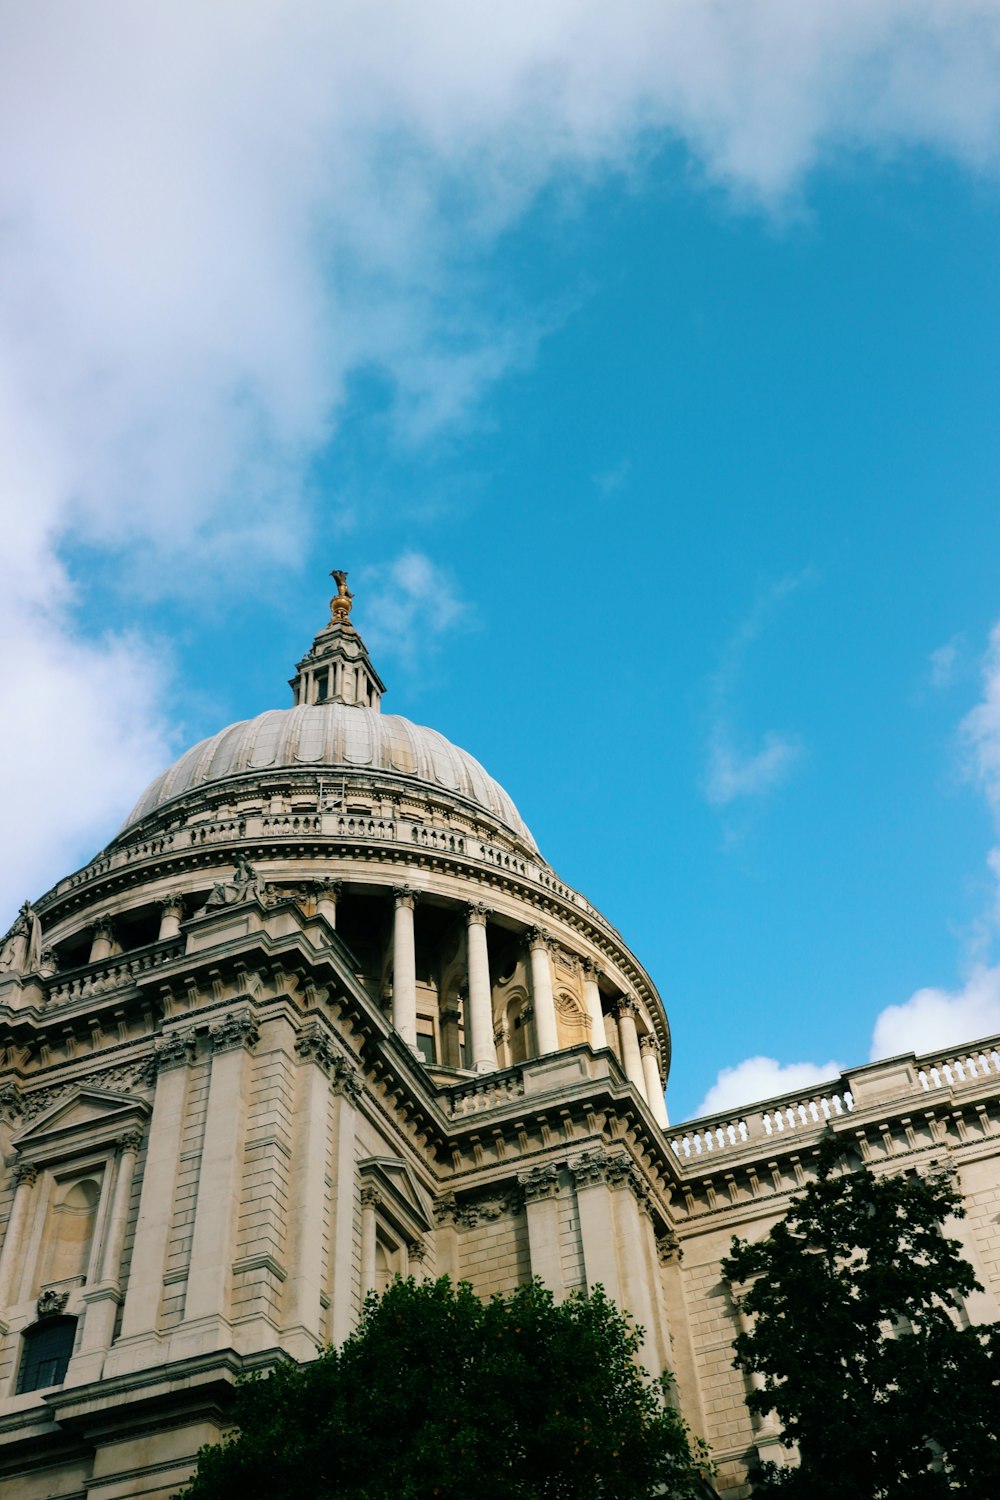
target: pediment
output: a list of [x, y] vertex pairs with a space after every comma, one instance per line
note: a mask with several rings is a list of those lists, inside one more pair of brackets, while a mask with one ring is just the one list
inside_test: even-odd
[[73, 1091], [39, 1116], [12, 1138], [12, 1144], [22, 1162], [43, 1161], [110, 1143], [126, 1132], [142, 1127], [150, 1112], [149, 1106], [145, 1101], [132, 1096], [90, 1087], [82, 1087]]
[[432, 1228], [432, 1203], [405, 1162], [400, 1158], [381, 1156], [366, 1158], [358, 1165], [362, 1186], [373, 1186], [379, 1191], [384, 1211], [388, 1217], [395, 1217], [400, 1227], [411, 1234], [415, 1231], [426, 1232]]

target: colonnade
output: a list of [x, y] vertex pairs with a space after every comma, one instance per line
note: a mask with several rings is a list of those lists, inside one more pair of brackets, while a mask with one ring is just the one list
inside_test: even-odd
[[[606, 1016], [602, 1008], [598, 966], [588, 957], [582, 963], [582, 988], [591, 1044], [596, 1050], [609, 1046], [608, 1027], [617, 1027], [617, 1051], [628, 1079], [650, 1106], [658, 1123], [665, 1127], [667, 1120], [659, 1061], [659, 1044], [651, 1032], [640, 1035], [637, 1024], [638, 1003], [629, 996], [620, 996], [613, 1016]], [[495, 1039], [487, 928], [489, 909], [480, 903], [468, 903], [465, 909], [465, 933], [467, 956], [467, 1023], [471, 1068], [480, 1074], [495, 1071], [499, 1066]], [[409, 1047], [416, 1051], [418, 1010], [415, 923], [416, 892], [407, 886], [393, 890], [392, 959], [392, 1014], [394, 1027]], [[554, 988], [553, 937], [542, 928], [534, 926], [525, 931], [529, 960], [532, 1004], [537, 1052], [540, 1056], [560, 1050]], [[324, 914], [335, 921], [335, 897], [327, 887]]]

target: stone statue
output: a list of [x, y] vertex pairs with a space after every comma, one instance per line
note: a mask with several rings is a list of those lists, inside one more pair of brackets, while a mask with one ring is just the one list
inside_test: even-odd
[[232, 880], [216, 882], [206, 903], [206, 909], [240, 904], [252, 900], [257, 900], [266, 905], [266, 884], [257, 874], [241, 852], [236, 859]]
[[0, 945], [0, 972], [27, 974], [37, 972], [41, 964], [42, 948], [41, 924], [30, 902], [26, 900], [22, 905], [16, 919]]
[[347, 589], [347, 571], [333, 570], [330, 575], [337, 585], [338, 593], [330, 600], [331, 618], [331, 624], [348, 624], [353, 602], [353, 594]]

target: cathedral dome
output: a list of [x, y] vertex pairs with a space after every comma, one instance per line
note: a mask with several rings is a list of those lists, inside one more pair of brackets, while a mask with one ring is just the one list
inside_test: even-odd
[[150, 784], [128, 817], [118, 836], [175, 800], [211, 784], [283, 769], [315, 769], [336, 775], [379, 771], [440, 790], [465, 800], [498, 821], [533, 851], [537, 846], [510, 797], [471, 755], [449, 742], [442, 734], [397, 715], [382, 714], [378, 707], [334, 700], [269, 710], [228, 727], [195, 745]]

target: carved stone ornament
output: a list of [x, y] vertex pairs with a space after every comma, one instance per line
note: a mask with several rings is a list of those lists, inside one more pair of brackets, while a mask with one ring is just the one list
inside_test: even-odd
[[23, 1100], [19, 1089], [14, 1081], [9, 1081], [0, 1086], [0, 1118], [9, 1123], [23, 1114]]
[[542, 947], [547, 951], [551, 950], [554, 940], [552, 935], [548, 930], [541, 927], [537, 926], [528, 928], [525, 935], [530, 948]]
[[516, 1211], [519, 1205], [515, 1196], [511, 1194], [498, 1194], [471, 1199], [458, 1203], [454, 1193], [443, 1194], [436, 1200], [434, 1208], [435, 1221], [439, 1225], [452, 1225], [465, 1229], [474, 1229], [481, 1223], [490, 1223]]
[[559, 1189], [557, 1168], [552, 1164], [537, 1166], [525, 1173], [518, 1173], [518, 1182], [527, 1204], [556, 1196]]
[[0, 971], [21, 974], [36, 972], [39, 967], [42, 949], [41, 925], [32, 905], [27, 899], [22, 905], [14, 922], [0, 943]]
[[363, 1208], [367, 1208], [378, 1209], [382, 1203], [382, 1196], [377, 1187], [368, 1184], [363, 1186], [360, 1191], [360, 1201]]
[[216, 882], [206, 903], [206, 910], [214, 908], [236, 905], [255, 900], [267, 906], [267, 885], [257, 874], [241, 852], [236, 859], [231, 880]]
[[652, 1053], [659, 1063], [660, 1052], [658, 1040], [652, 1033], [645, 1033], [639, 1037], [639, 1046], [641, 1051]]
[[38, 1319], [56, 1316], [63, 1312], [67, 1304], [69, 1295], [68, 1291], [58, 1292], [52, 1289], [48, 1289], [41, 1294], [37, 1300], [36, 1311]]
[[667, 1265], [680, 1263], [683, 1258], [683, 1252], [676, 1234], [671, 1229], [656, 1237], [656, 1246], [658, 1258], [661, 1264]]
[[313, 882], [312, 891], [316, 899], [327, 899], [336, 903], [340, 898], [342, 891], [343, 881], [335, 879], [321, 879]]
[[24, 1185], [30, 1187], [34, 1185], [38, 1175], [38, 1167], [32, 1163], [23, 1163], [14, 1168], [14, 1176], [17, 1187]]
[[158, 1039], [148, 1065], [154, 1078], [156, 1073], [178, 1066], [186, 1065], [194, 1061], [196, 1042], [192, 1031], [177, 1031]]
[[476, 902], [466, 903], [466, 909], [467, 919], [470, 924], [474, 924], [485, 925], [489, 917], [492, 913], [492, 909], [482, 903]]
[[330, 1091], [337, 1096], [343, 1096], [355, 1103], [361, 1098], [363, 1091], [363, 1082], [358, 1069], [346, 1058], [337, 1055], [333, 1061], [330, 1072]]
[[140, 1150], [143, 1139], [143, 1131], [139, 1128], [134, 1128], [124, 1132], [117, 1138], [115, 1143], [118, 1151], [124, 1154], [130, 1152], [134, 1154]]
[[408, 886], [394, 887], [393, 894], [396, 905], [414, 909], [417, 899], [417, 892]]
[[407, 1242], [407, 1254], [409, 1261], [417, 1265], [422, 1265], [426, 1257], [427, 1251], [426, 1245], [420, 1241], [413, 1240]]
[[337, 1056], [328, 1034], [318, 1025], [313, 1024], [302, 1031], [295, 1041], [295, 1052], [305, 1061], [313, 1061], [328, 1074]]
[[259, 1039], [259, 1030], [249, 1008], [235, 1012], [231, 1012], [209, 1030], [214, 1053], [241, 1048], [252, 1050]]
[[612, 1188], [630, 1187], [641, 1202], [646, 1196], [641, 1178], [634, 1165], [627, 1156], [598, 1149], [593, 1149], [570, 1161], [569, 1166], [574, 1175], [578, 1188], [603, 1183]]

